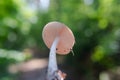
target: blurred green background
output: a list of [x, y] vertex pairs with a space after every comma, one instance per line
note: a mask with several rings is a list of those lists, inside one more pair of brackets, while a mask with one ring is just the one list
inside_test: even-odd
[[[45, 58], [48, 58], [48, 54], [44, 55], [41, 54], [48, 53], [50, 53], [48, 49], [45, 45], [42, 39], [42, 30], [45, 25], [49, 22], [53, 21], [57, 21], [61, 22], [65, 24], [72, 30], [75, 37], [76, 42], [74, 46], [73, 50], [75, 54], [74, 57], [71, 53], [65, 56], [63, 56], [57, 55], [60, 59], [60, 67], [62, 64], [62, 69], [66, 71], [68, 76], [67, 76], [66, 80], [120, 80], [120, 0], [0, 0], [0, 80], [15, 80], [17, 76], [17, 74], [12, 74], [9, 70], [9, 66], [12, 64], [18, 64], [23, 62], [28, 61], [34, 58], [41, 58], [41, 55]], [[34, 54], [36, 51], [36, 55]]]

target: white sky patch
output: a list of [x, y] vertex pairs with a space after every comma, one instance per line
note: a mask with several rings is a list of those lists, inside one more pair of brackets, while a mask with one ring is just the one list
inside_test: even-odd
[[40, 7], [44, 10], [48, 10], [49, 4], [50, 4], [50, 0], [40, 0]]
[[93, 4], [94, 0], [84, 0], [84, 2], [86, 5], [90, 5]]

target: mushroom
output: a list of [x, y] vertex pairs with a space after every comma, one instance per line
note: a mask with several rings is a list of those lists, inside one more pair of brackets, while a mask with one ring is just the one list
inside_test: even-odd
[[55, 80], [53, 79], [57, 80], [55, 79], [59, 80], [63, 80], [65, 76], [65, 74], [58, 70], [58, 68], [56, 58], [56, 53], [62, 55], [68, 54], [72, 49], [73, 46], [75, 42], [75, 40], [74, 36], [72, 32], [67, 26], [62, 23], [54, 21], [55, 22], [49, 22], [48, 25], [47, 23], [43, 29], [42, 36], [45, 43], [48, 48], [50, 48], [49, 60], [47, 74], [47, 80]]

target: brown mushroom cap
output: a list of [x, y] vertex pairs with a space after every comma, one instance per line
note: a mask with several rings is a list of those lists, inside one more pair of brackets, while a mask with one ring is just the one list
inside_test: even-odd
[[46, 24], [43, 30], [42, 35], [43, 39], [45, 43], [48, 48], [51, 48], [51, 46], [56, 37], [60, 38], [59, 39], [59, 40], [56, 50], [58, 54], [68, 54], [71, 50], [75, 42], [75, 39], [73, 34], [71, 30], [65, 25], [59, 22], [48, 22], [50, 23]]

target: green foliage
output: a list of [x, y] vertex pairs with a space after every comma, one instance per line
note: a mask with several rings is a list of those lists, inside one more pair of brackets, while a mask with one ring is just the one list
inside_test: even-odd
[[[12, 78], [10, 74], [9, 76], [8, 68], [10, 64], [17, 63], [24, 61], [27, 57], [28, 56], [23, 53], [18, 51], [10, 50], [9, 52], [8, 50], [0, 49], [0, 80], [8, 80], [12, 80]], [[10, 79], [10, 78], [11, 78], [11, 79]]]

